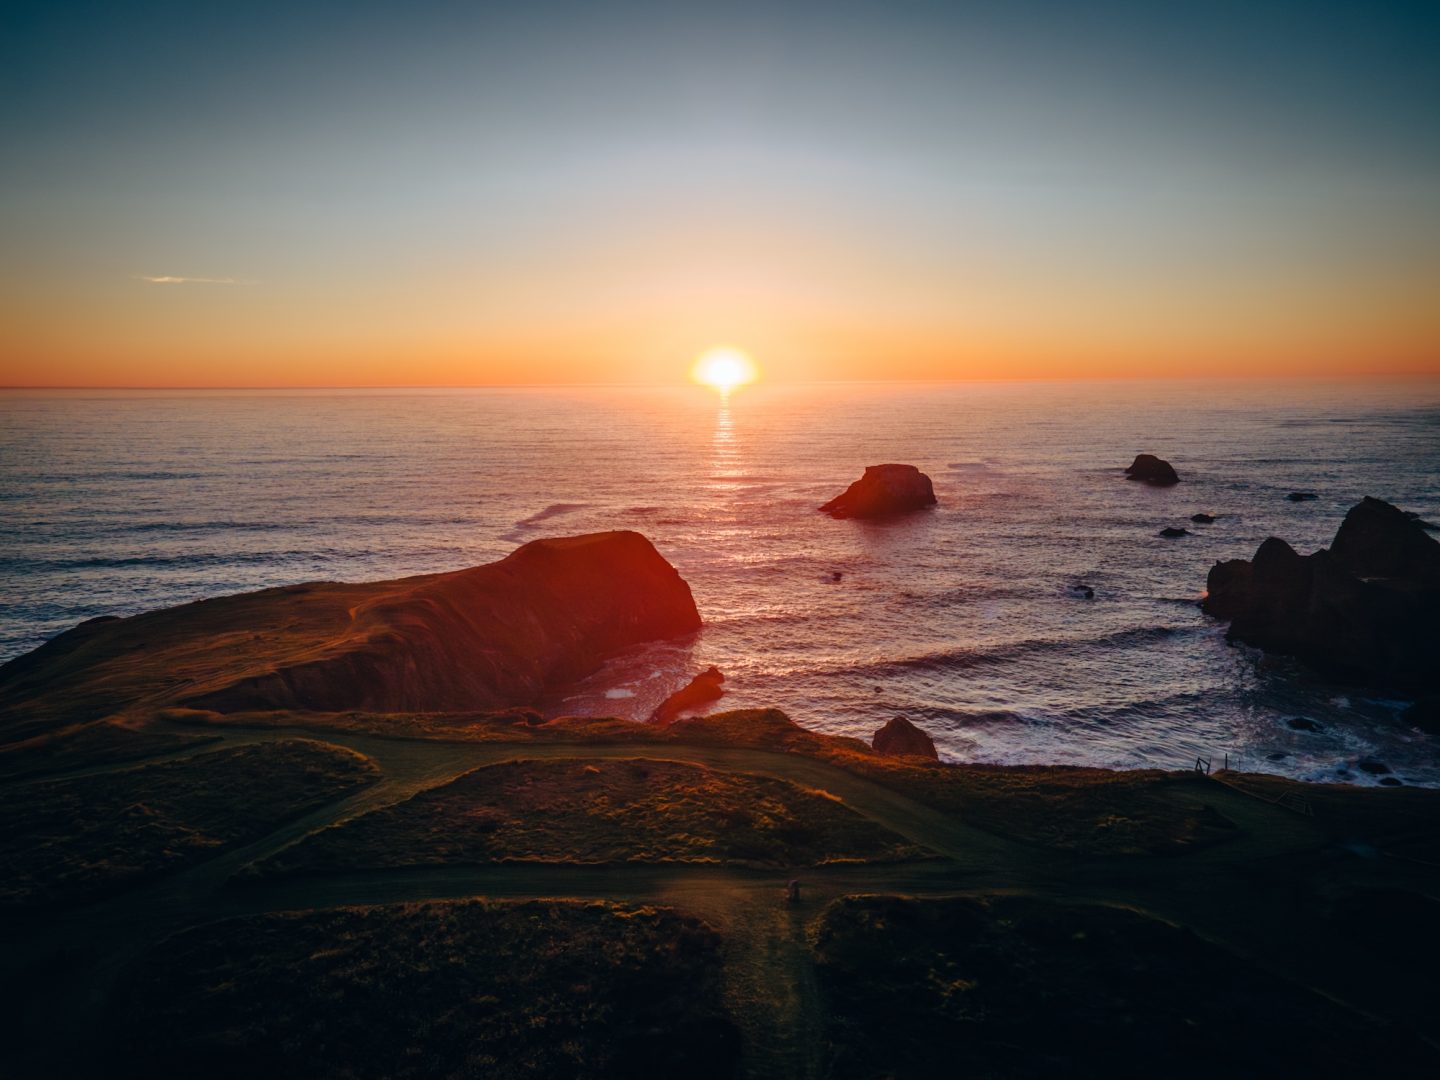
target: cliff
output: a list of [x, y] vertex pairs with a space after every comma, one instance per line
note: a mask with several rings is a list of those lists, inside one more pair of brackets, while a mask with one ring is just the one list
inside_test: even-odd
[[0, 669], [0, 709], [10, 739], [57, 721], [84, 721], [136, 706], [181, 705], [218, 711], [293, 709], [320, 711], [437, 711], [494, 708], [532, 703], [548, 690], [591, 674], [605, 659], [641, 642], [692, 633], [702, 625], [688, 585], [646, 538], [632, 531], [533, 541], [496, 563], [455, 572], [364, 584], [314, 583], [214, 599], [124, 619], [95, 620], [81, 625]]

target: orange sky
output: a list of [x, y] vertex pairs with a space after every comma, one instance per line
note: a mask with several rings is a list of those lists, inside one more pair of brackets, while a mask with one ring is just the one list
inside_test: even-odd
[[705, 347], [728, 342], [751, 352], [769, 380], [1440, 374], [1440, 66], [1432, 62], [1439, 21], [1407, 9], [1287, 4], [1245, 15], [1166, 14], [1164, 5], [1055, 5], [1039, 20], [1010, 5], [920, 5], [900, 19], [887, 5], [735, 5], [721, 9], [561, 4], [565, 11], [264, 4], [178, 16], [165, 4], [67, 12], [61, 1], [18, 15], [9, 31], [6, 164], [0, 171], [0, 386], [296, 386], [679, 382]]

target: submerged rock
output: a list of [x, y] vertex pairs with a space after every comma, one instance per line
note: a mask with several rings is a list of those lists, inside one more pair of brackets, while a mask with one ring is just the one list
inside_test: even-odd
[[903, 716], [896, 716], [875, 732], [871, 742], [874, 751], [887, 756], [914, 756], [938, 760], [938, 754], [931, 737]]
[[862, 477], [853, 483], [840, 495], [821, 506], [819, 510], [836, 518], [876, 518], [892, 516], [926, 508], [937, 503], [930, 478], [915, 466], [904, 464], [884, 464], [867, 467]]
[[1069, 590], [1075, 597], [1089, 600], [1095, 598], [1095, 592], [1093, 587], [1083, 584], [1076, 584], [1069, 586]]
[[1176, 527], [1166, 527], [1159, 531], [1158, 536], [1166, 538], [1178, 538], [1192, 535], [1187, 529]]
[[1291, 492], [1284, 497], [1288, 500], [1292, 502], [1315, 501], [1320, 497], [1316, 493], [1303, 492]]
[[1266, 539], [1253, 559], [1215, 563], [1207, 579], [1208, 593], [1201, 606], [1207, 613], [1230, 621], [1229, 637], [1272, 652], [1297, 656], [1329, 674], [1407, 689], [1431, 690], [1440, 683], [1440, 544], [1396, 507], [1368, 496], [1348, 512], [1330, 548], [1303, 557], [1280, 538]]
[[652, 714], [648, 721], [653, 724], [668, 725], [684, 713], [721, 698], [724, 693], [723, 684], [725, 677], [718, 668], [712, 666], [696, 676], [684, 687], [668, 696]]
[[1213, 515], [1204, 512], [1192, 515], [1190, 520], [1194, 523], [1203, 524], [1207, 524], [1214, 523], [1217, 518]]
[[1138, 481], [1157, 486], [1168, 486], [1179, 482], [1179, 476], [1169, 462], [1150, 454], [1139, 454], [1125, 471], [1128, 479]]

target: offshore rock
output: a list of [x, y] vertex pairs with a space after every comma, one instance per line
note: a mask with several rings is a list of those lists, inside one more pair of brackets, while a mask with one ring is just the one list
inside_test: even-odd
[[1125, 471], [1128, 479], [1142, 482], [1156, 486], [1169, 486], [1179, 482], [1179, 476], [1168, 461], [1149, 454], [1139, 454]]
[[1252, 560], [1219, 562], [1210, 570], [1202, 609], [1231, 623], [1227, 637], [1273, 652], [1297, 656], [1326, 673], [1409, 690], [1433, 690], [1440, 681], [1440, 545], [1401, 510], [1369, 496], [1350, 510], [1330, 547], [1304, 557], [1279, 538], [1266, 539]]
[[8, 732], [61, 720], [88, 720], [135, 707], [154, 709], [178, 705], [224, 713], [253, 710], [364, 711], [382, 712], [492, 709], [533, 705], [547, 692], [593, 673], [608, 658], [639, 643], [692, 633], [702, 625], [689, 586], [644, 536], [626, 531], [532, 541], [498, 562], [454, 572], [363, 584], [313, 583], [213, 599], [127, 618], [82, 625], [0, 669], [0, 712]]
[[881, 518], [915, 511], [935, 505], [937, 501], [930, 478], [915, 466], [903, 464], [884, 464], [867, 467], [862, 477], [850, 485], [845, 492], [821, 506], [819, 510], [836, 518]]
[[938, 761], [938, 753], [930, 736], [902, 716], [896, 716], [874, 733], [872, 744], [874, 751], [887, 756], [906, 756], [923, 757]]
[[718, 668], [712, 666], [699, 674], [684, 687], [667, 697], [648, 719], [651, 724], [668, 725], [684, 714], [720, 698], [724, 695], [723, 683], [725, 678]]

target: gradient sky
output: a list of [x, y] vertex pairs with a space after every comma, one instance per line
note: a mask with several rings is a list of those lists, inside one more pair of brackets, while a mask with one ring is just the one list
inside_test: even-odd
[[721, 341], [749, 349], [773, 379], [1440, 372], [1440, 7], [1433, 3], [1133, 3], [518, 4], [7, 3], [0, 18], [0, 385], [429, 385], [682, 379], [697, 351]]

